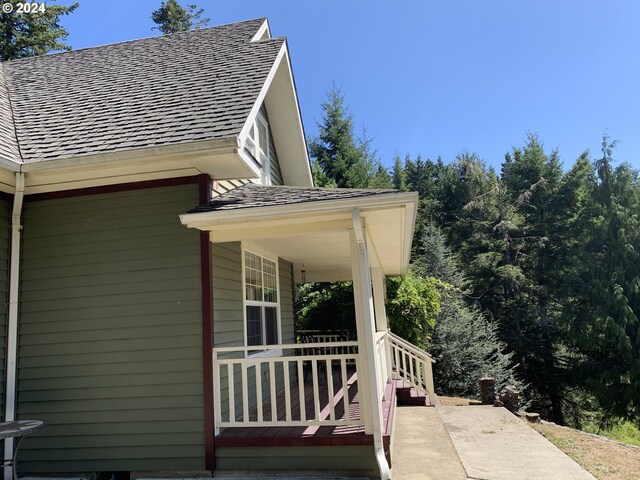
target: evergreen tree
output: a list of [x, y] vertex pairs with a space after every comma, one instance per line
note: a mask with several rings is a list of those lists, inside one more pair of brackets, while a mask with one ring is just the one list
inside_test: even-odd
[[564, 312], [567, 316], [569, 332], [569, 346], [575, 349], [574, 372], [576, 381], [596, 398], [607, 420], [613, 417], [622, 417], [640, 421], [640, 323], [638, 317], [640, 310], [640, 193], [638, 172], [625, 163], [613, 168], [612, 151], [616, 144], [605, 137], [603, 141], [602, 157], [594, 163], [595, 175], [591, 184], [586, 206], [579, 220], [578, 229], [580, 233], [578, 253], [580, 260], [569, 283]]
[[344, 103], [344, 97], [339, 88], [334, 85], [328, 92], [326, 101], [322, 104], [323, 116], [322, 120], [318, 125], [320, 135], [309, 142], [309, 148], [319, 186], [331, 182], [340, 188], [371, 188], [372, 181], [376, 179], [376, 187], [382, 183], [389, 189], [391, 182], [387, 182], [388, 172], [382, 173], [376, 151], [372, 149], [372, 141], [364, 128], [361, 137], [357, 138], [354, 132], [353, 116], [348, 110]]
[[418, 258], [415, 270], [423, 275], [430, 275], [442, 281], [440, 289], [440, 301], [441, 307], [435, 323], [429, 349], [436, 359], [434, 374], [437, 390], [440, 394], [460, 396], [471, 398], [477, 397], [478, 381], [483, 376], [495, 377], [498, 390], [508, 385], [522, 390], [523, 386], [516, 376], [512, 355], [505, 353], [506, 345], [499, 340], [497, 325], [487, 320], [477, 308], [468, 306], [465, 289], [467, 282], [459, 268], [455, 257], [446, 244], [445, 236], [434, 225], [429, 225], [424, 234], [421, 243], [424, 254]]
[[60, 17], [71, 14], [80, 5], [76, 3], [66, 6], [47, 4], [44, 9], [28, 13], [17, 13], [18, 0], [4, 0], [4, 3], [9, 3], [15, 7], [10, 13], [0, 12], [0, 61], [47, 54], [52, 51], [71, 50], [70, 46], [64, 43], [68, 36], [68, 31], [60, 24]]
[[407, 191], [407, 176], [400, 158], [397, 154], [394, 158], [393, 172], [392, 176], [393, 188], [400, 190]]
[[164, 34], [169, 34], [201, 28], [207, 26], [210, 20], [209, 18], [203, 18], [204, 8], [199, 8], [193, 4], [184, 7], [176, 0], [167, 0], [162, 2], [158, 9], [152, 12], [151, 18], [157, 26], [152, 28], [159, 30]]

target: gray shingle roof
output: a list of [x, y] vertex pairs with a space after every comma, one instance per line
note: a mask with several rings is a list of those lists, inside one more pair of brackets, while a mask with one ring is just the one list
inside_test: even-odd
[[312, 187], [314, 188], [279, 186], [268, 186], [249, 183], [218, 196], [207, 204], [193, 208], [187, 213], [197, 213], [217, 211], [225, 211], [261, 207], [271, 207], [281, 205], [289, 205], [320, 201], [325, 201], [376, 196], [398, 195], [405, 192], [398, 190], [376, 189], [341, 189]]
[[13, 161], [19, 162], [20, 158], [13, 120], [4, 71], [3, 64], [0, 64], [0, 157]]
[[[22, 160], [26, 163], [69, 157], [202, 140], [210, 140], [236, 136], [240, 131], [285, 40], [273, 39], [254, 42], [250, 41], [265, 19], [257, 19], [244, 22], [50, 55], [3, 62]], [[0, 134], [5, 133], [8, 108], [5, 89], [0, 88]], [[15, 150], [2, 134], [0, 138], [0, 152]]]

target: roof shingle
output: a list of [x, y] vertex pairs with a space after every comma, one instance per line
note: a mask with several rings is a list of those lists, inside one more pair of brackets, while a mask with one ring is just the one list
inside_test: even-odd
[[217, 211], [225, 211], [261, 207], [268, 207], [290, 205], [311, 202], [336, 200], [386, 195], [395, 195], [404, 193], [400, 190], [378, 189], [343, 189], [314, 187], [310, 188], [282, 186], [270, 186], [248, 183], [223, 194], [206, 204], [193, 208], [188, 213], [197, 213]]
[[[210, 140], [236, 136], [240, 131], [285, 40], [273, 39], [250, 42], [265, 19], [257, 19], [244, 22], [50, 55], [9, 61], [2, 64], [6, 78], [6, 88], [2, 88], [4, 79], [0, 76], [0, 152], [17, 153], [5, 136], [9, 107], [13, 110], [13, 119], [23, 162], [29, 163], [61, 158], [202, 140]], [[8, 91], [11, 103], [3, 96]]]

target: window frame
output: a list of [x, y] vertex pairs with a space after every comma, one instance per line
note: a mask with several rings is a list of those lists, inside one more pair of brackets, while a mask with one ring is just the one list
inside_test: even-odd
[[[271, 157], [270, 144], [271, 134], [269, 124], [265, 115], [259, 110], [245, 140], [245, 147], [250, 154], [261, 168], [261, 183], [265, 185], [272, 185], [271, 166]], [[260, 129], [260, 125], [264, 127], [266, 133], [264, 157], [264, 161], [261, 160], [261, 151], [260, 144], [261, 140]], [[254, 131], [254, 137], [251, 136], [251, 131]]]
[[[243, 345], [249, 348], [248, 341], [247, 318], [247, 306], [272, 307], [276, 307], [277, 337], [277, 343], [274, 345], [282, 345], [281, 295], [281, 288], [278, 256], [266, 251], [260, 247], [242, 242], [241, 247], [242, 290], [243, 310]], [[252, 300], [247, 300], [246, 287], [246, 266], [245, 261], [246, 253], [253, 254], [261, 259], [265, 259], [275, 264], [276, 298], [276, 302], [268, 302]], [[282, 356], [283, 352], [282, 349], [265, 350], [261, 350], [262, 346], [267, 345], [264, 343], [261, 345], [255, 345], [255, 350], [249, 350], [245, 351], [245, 358], [274, 357]], [[266, 341], [266, 316], [262, 309], [262, 332], [263, 342]]]

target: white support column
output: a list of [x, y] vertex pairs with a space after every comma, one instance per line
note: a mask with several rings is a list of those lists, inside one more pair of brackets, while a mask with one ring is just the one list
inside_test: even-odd
[[[371, 269], [372, 280], [375, 312], [376, 326], [378, 332], [388, 332], [388, 321], [385, 304], [386, 298], [385, 277], [381, 268], [376, 267]], [[384, 362], [385, 374], [384, 383], [392, 381], [392, 369], [391, 350], [388, 338], [384, 342]]]
[[[374, 309], [372, 292], [371, 273], [368, 255], [366, 236], [359, 210], [357, 208], [352, 211], [353, 229], [350, 233], [354, 296], [358, 334], [359, 351], [361, 360], [358, 380], [360, 401], [367, 400], [367, 414], [370, 418], [371, 431], [373, 435], [376, 458], [379, 467], [381, 480], [390, 480], [390, 470], [384, 453], [383, 436], [383, 423], [382, 406], [378, 396], [376, 363], [376, 345], [374, 319]], [[363, 385], [360, 378], [361, 374], [365, 381]]]
[[378, 332], [384, 332], [388, 331], [388, 325], [385, 304], [385, 289], [384, 285], [385, 279], [381, 268], [371, 268], [371, 272], [373, 287], [373, 291], [375, 312], [376, 324], [376, 328]]

